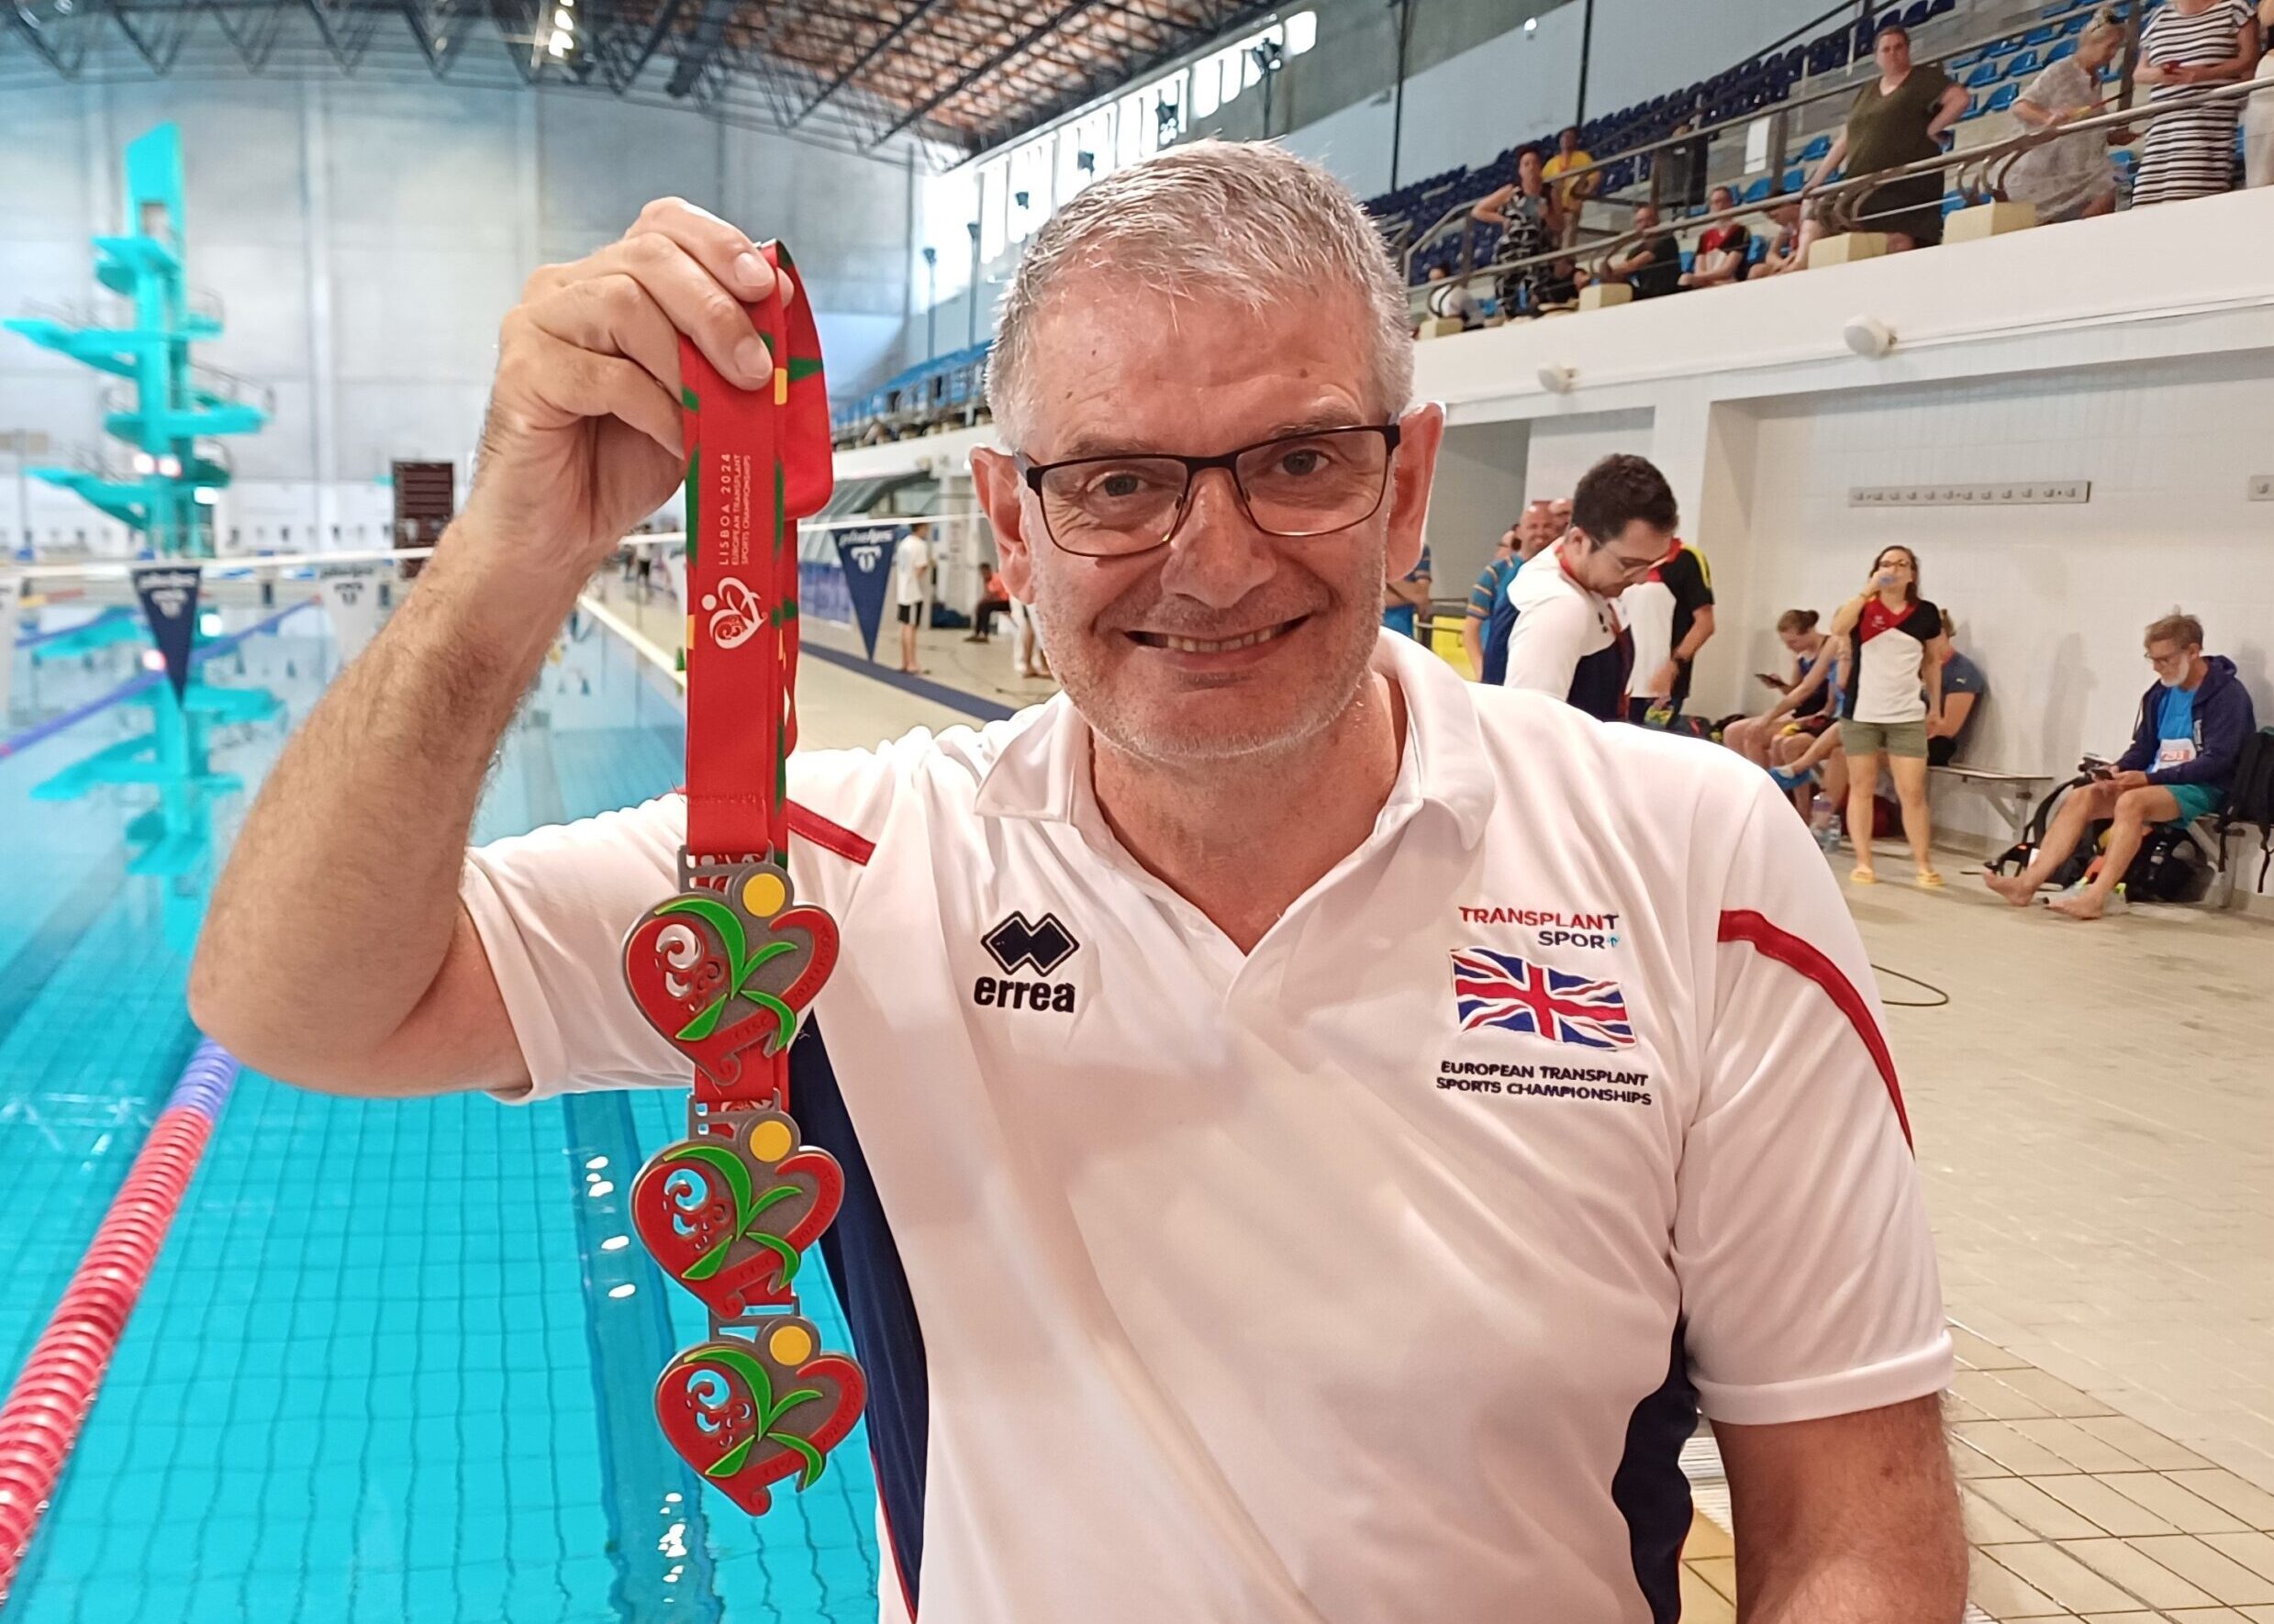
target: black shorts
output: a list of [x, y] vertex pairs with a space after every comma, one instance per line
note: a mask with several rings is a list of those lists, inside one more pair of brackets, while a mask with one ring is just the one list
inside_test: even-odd
[[1927, 759], [1930, 765], [1938, 767], [1947, 765], [1955, 756], [1957, 741], [1952, 737], [1930, 737], [1927, 742]]
[[921, 609], [921, 604], [900, 604], [897, 609], [897, 617], [899, 624], [913, 626], [920, 624], [919, 617]]

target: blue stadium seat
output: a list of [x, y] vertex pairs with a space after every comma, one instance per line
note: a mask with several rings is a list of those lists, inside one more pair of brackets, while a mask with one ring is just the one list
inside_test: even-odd
[[2073, 38], [2081, 33], [2088, 25], [2090, 19], [2088, 15], [2080, 12], [2069, 17], [2060, 28], [2060, 33], [2063, 38]]
[[1965, 122], [1982, 116], [1987, 110], [1983, 97], [1979, 94], [1971, 94], [1969, 97], [1967, 108], [1960, 117], [1960, 122]]
[[1962, 83], [1968, 89], [1983, 88], [1995, 83], [2001, 76], [2000, 63], [1992, 61], [1985, 61], [1977, 65], [1963, 80]]
[[2074, 55], [2077, 49], [2077, 41], [2072, 39], [2060, 40], [2045, 54], [2045, 61], [2048, 66]]
[[2042, 24], [2031, 29], [2023, 36], [2023, 46], [2041, 46], [2049, 42], [2057, 37], [2058, 31], [2055, 26], [2048, 24]]
[[2017, 83], [2008, 83], [1993, 92], [1987, 105], [1987, 112], [1999, 113], [2006, 111], [2019, 96], [2021, 86]]
[[1907, 28], [1914, 28], [1923, 25], [1929, 15], [1929, 0], [1913, 0], [1912, 4], [1905, 10], [1902, 17], [1903, 26]]
[[2039, 71], [2043, 64], [2037, 50], [2023, 50], [2008, 60], [2001, 77], [2005, 80], [2016, 80]]
[[1808, 172], [1803, 166], [1794, 166], [1788, 169], [1781, 177], [1780, 191], [1786, 193], [1799, 192], [1806, 184]]
[[1834, 139], [1828, 134], [1820, 134], [1806, 144], [1798, 155], [1801, 163], [1812, 163], [1820, 161], [1830, 152]]
[[1740, 197], [1740, 202], [1747, 206], [1762, 202], [1769, 195], [1771, 180], [1767, 175], [1758, 177], [1747, 185]]

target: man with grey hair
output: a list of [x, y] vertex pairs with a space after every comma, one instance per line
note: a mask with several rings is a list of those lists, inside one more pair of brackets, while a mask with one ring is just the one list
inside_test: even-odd
[[[1417, 560], [1443, 414], [1412, 404], [1401, 289], [1370, 223], [1339, 183], [1274, 147], [1193, 143], [1093, 183], [1037, 233], [1003, 310], [992, 387], [1003, 446], [973, 458], [1008, 588], [1041, 618], [1065, 694], [1003, 723], [792, 760], [795, 891], [839, 917], [843, 955], [790, 1060], [798, 1118], [847, 1170], [843, 1216], [824, 1248], [868, 1375], [887, 1618], [1002, 1624], [1405, 1624], [1410, 1620], [1671, 1624], [1691, 1505], [1678, 1459], [1703, 1402], [1729, 1478], [1748, 1624], [1950, 1624], [1960, 1613], [1965, 1556], [1937, 1404], [1953, 1362], [1896, 1085], [1860, 943], [1814, 847], [1763, 776], [1735, 758], [1474, 684], [1377, 623], [1382, 587]], [[309, 1086], [379, 1096], [478, 1087], [509, 1099], [685, 1081], [684, 1061], [642, 1021], [617, 978], [624, 928], [673, 885], [686, 809], [678, 797], [466, 851], [465, 836], [488, 757], [585, 577], [679, 477], [678, 335], [754, 387], [769, 367], [736, 301], [774, 285], [741, 230], [675, 201], [586, 261], [539, 272], [507, 323], [476, 488], [410, 600], [295, 739], [253, 811], [217, 893], [192, 980], [196, 1018], [251, 1064]]]

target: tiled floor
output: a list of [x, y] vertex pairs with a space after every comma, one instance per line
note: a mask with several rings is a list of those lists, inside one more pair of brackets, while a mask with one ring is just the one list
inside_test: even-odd
[[[2274, 1497], [1963, 1329], [1955, 1330], [1963, 1368], [1948, 1407], [1972, 1557], [1969, 1592], [1978, 1618], [2061, 1623], [2079, 1619], [2274, 1624]], [[1684, 1624], [1734, 1624], [1735, 1562], [1718, 1458], [1701, 1440], [1686, 1456], [1700, 1505], [1683, 1557]]]

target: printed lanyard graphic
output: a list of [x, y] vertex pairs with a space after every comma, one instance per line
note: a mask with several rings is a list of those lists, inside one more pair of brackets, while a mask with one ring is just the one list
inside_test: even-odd
[[[657, 1383], [656, 1413], [666, 1437], [704, 1476], [752, 1515], [769, 1507], [769, 1484], [793, 1475], [801, 1492], [820, 1477], [828, 1452], [849, 1433], [864, 1405], [865, 1381], [852, 1359], [825, 1351], [794, 1290], [803, 1252], [836, 1216], [844, 1189], [841, 1168], [826, 1151], [802, 1144], [788, 1108], [788, 1050], [838, 955], [838, 927], [827, 912], [797, 903], [787, 864], [786, 760], [795, 744], [794, 680], [798, 646], [796, 520], [825, 504], [832, 484], [827, 405], [819, 345], [808, 299], [787, 307], [778, 293], [749, 311], [775, 362], [770, 383], [752, 392], [729, 385], [686, 339], [681, 345], [686, 474], [687, 836], [679, 859], [680, 892], [643, 914], [625, 940], [625, 978], [642, 1013], [694, 1065], [686, 1138], [649, 1160], [631, 1190], [635, 1225], [662, 1268], [708, 1307], [712, 1338], [676, 1355]], [[778, 243], [763, 250], [780, 268], [793, 263]]]

